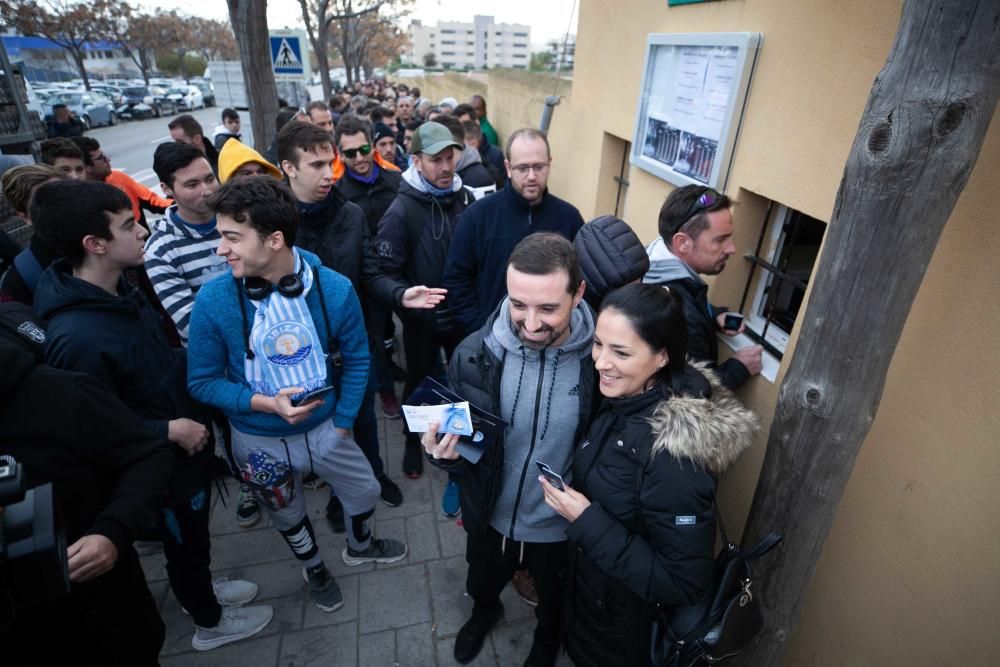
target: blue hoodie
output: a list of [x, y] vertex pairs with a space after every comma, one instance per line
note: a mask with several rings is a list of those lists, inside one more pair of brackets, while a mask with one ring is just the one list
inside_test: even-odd
[[[240, 309], [241, 301], [251, 322], [255, 308], [234, 279], [230, 270], [206, 284], [199, 290], [191, 318], [188, 353], [188, 385], [193, 397], [223, 411], [237, 430], [252, 435], [279, 437], [307, 432], [332, 417], [336, 428], [352, 429], [364, 394], [370, 362], [366, 332], [357, 295], [346, 277], [322, 266], [315, 254], [299, 249], [299, 253], [315, 272], [323, 293], [331, 337], [336, 341], [343, 358], [343, 367], [338, 390], [325, 395], [324, 404], [314, 410], [309, 418], [293, 426], [277, 415], [253, 411], [251, 407], [252, 392], [244, 372], [245, 350], [244, 327]], [[325, 353], [328, 339], [319, 292], [313, 288], [305, 298]]]

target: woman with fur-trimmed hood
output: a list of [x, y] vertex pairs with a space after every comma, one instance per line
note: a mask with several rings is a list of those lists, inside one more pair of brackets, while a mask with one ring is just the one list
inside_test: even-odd
[[686, 363], [686, 331], [682, 308], [667, 288], [635, 283], [606, 296], [597, 323], [592, 354], [605, 404], [574, 454], [572, 485], [562, 492], [541, 476], [546, 502], [572, 523], [566, 531], [574, 549], [569, 584], [567, 651], [576, 665], [648, 665], [650, 630], [658, 606], [687, 606], [711, 592], [714, 583], [716, 519], [715, 490], [718, 477], [749, 446], [757, 420], [720, 382], [710, 369]]

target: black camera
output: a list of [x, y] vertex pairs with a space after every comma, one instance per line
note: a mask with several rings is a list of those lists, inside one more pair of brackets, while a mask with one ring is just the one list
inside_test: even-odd
[[[22, 466], [7, 457], [0, 457], [0, 592], [0, 630], [5, 630], [15, 611], [24, 612], [69, 593], [70, 585], [68, 575], [66, 535], [57, 521], [52, 484], [48, 483], [31, 489], [26, 489]], [[13, 609], [1, 608], [12, 603]]]

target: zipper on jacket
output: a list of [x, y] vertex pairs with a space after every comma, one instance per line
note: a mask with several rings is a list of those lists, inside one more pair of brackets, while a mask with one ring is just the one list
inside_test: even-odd
[[529, 466], [532, 460], [531, 456], [535, 445], [539, 415], [540, 404], [544, 379], [545, 357], [545, 349], [540, 350], [540, 368], [536, 394], [531, 436], [528, 453], [521, 473], [510, 525], [510, 531], [511, 539], [515, 539], [514, 531], [519, 505], [522, 495], [523, 487]]

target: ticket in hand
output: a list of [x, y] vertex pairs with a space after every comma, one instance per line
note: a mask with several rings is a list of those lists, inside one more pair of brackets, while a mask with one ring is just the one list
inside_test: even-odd
[[438, 432], [468, 436], [473, 434], [472, 419], [468, 401], [448, 404], [410, 406], [412, 405], [402, 405], [403, 412], [410, 432], [428, 432], [430, 422], [439, 422]]

